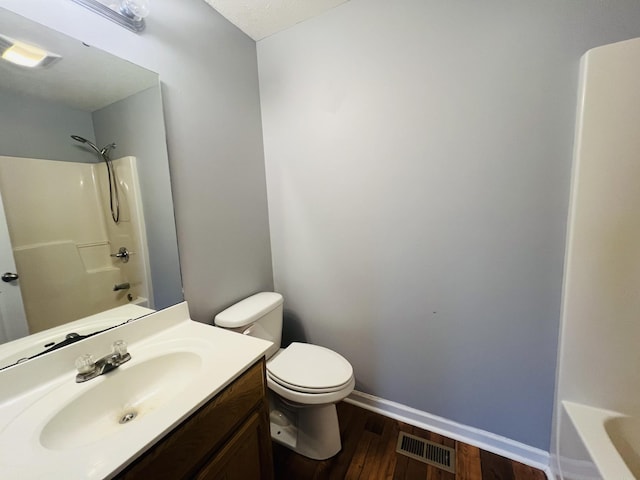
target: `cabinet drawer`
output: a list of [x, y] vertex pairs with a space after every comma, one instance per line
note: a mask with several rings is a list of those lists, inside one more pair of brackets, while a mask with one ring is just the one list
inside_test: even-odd
[[153, 447], [116, 478], [123, 479], [135, 479], [148, 478], [173, 480], [190, 477], [208, 458], [216, 450], [223, 444], [246, 419], [253, 409], [264, 406], [266, 390], [263, 358], [236, 380]]

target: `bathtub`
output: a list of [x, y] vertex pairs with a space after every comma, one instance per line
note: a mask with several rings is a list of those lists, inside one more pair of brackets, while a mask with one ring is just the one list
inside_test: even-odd
[[597, 467], [604, 480], [640, 480], [640, 415], [629, 415], [614, 411], [602, 409], [567, 401], [562, 401], [563, 406], [576, 429], [594, 463]]

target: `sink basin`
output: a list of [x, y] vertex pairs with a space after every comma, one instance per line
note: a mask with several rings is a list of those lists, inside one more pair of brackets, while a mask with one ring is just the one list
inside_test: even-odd
[[617, 417], [605, 421], [605, 429], [611, 441], [629, 469], [637, 478], [640, 478], [640, 420], [629, 417]]
[[40, 435], [40, 442], [43, 447], [53, 450], [71, 449], [90, 444], [126, 429], [132, 422], [136, 422], [155, 411], [180, 393], [185, 386], [192, 381], [202, 364], [200, 356], [190, 352], [176, 352], [149, 359], [128, 368], [126, 364], [107, 374], [89, 381], [96, 382], [94, 386], [70, 402], [53, 416], [44, 427]]
[[[27, 480], [50, 478], [70, 480], [98, 480], [112, 478], [220, 392], [239, 375], [264, 355], [273, 343], [256, 338], [238, 334], [191, 320], [185, 302], [108, 330], [29, 361], [0, 370], [0, 477]], [[82, 383], [76, 383], [74, 361], [78, 356], [89, 353], [98, 358], [108, 353], [113, 341], [126, 340], [132, 359], [111, 372]]]

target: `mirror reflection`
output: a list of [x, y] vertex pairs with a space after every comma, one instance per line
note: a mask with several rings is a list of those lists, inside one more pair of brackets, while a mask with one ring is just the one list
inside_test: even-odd
[[[68, 340], [69, 332], [83, 336], [131, 318], [182, 301], [182, 295], [160, 87], [158, 75], [0, 8], [0, 51], [11, 44], [30, 45], [46, 51], [54, 60], [32, 68], [0, 60], [0, 341], [29, 346], [29, 356]], [[91, 317], [95, 327], [83, 328], [78, 320], [106, 311], [116, 313]], [[6, 362], [0, 353], [0, 368]]]

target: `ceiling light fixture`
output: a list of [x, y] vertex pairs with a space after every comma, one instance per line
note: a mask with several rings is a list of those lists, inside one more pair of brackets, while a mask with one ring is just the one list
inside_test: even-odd
[[105, 17], [134, 32], [139, 33], [145, 29], [145, 22], [144, 18], [149, 14], [150, 8], [150, 0], [73, 0], [74, 2], [83, 6]]
[[31, 44], [0, 35], [0, 57], [5, 60], [19, 66], [32, 68], [48, 66], [62, 57]]

